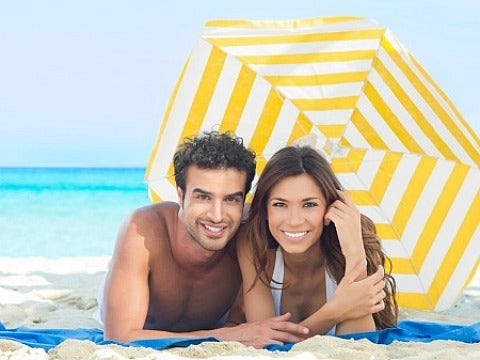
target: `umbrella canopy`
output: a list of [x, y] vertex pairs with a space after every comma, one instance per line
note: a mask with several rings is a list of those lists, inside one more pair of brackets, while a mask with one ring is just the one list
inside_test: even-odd
[[335, 172], [362, 212], [374, 220], [385, 251], [393, 263], [392, 273], [397, 281], [400, 306], [421, 309], [442, 310], [452, 305], [479, 265], [480, 251], [479, 211], [480, 207], [480, 140], [446, 96], [398, 40], [384, 27], [369, 19], [353, 17], [330, 17], [288, 21], [265, 21], [219, 20], [207, 23], [183, 69], [166, 110], [146, 172], [150, 196], [153, 201], [176, 199], [173, 174], [172, 158], [178, 144], [185, 136], [193, 136], [204, 130], [232, 131], [244, 138], [246, 144], [257, 153], [257, 174], [261, 173], [266, 162], [273, 153], [283, 146], [302, 141], [311, 143], [329, 159]]

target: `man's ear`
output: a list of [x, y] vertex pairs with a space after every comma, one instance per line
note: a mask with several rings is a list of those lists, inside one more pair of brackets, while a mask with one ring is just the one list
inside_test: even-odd
[[176, 189], [178, 198], [178, 202], [181, 206], [182, 204], [183, 206], [184, 194], [182, 190], [179, 186], [176, 186]]

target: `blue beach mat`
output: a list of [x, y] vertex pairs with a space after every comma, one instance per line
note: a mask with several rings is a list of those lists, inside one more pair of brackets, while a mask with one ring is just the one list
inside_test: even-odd
[[[87, 340], [99, 345], [117, 344], [127, 346], [138, 346], [151, 348], [159, 350], [174, 347], [185, 347], [199, 344], [205, 341], [219, 341], [214, 337], [196, 338], [177, 338], [140, 340], [126, 343], [104, 340], [102, 330], [93, 328], [89, 329], [38, 329], [23, 327], [7, 329], [0, 322], [0, 339], [6, 339], [19, 342], [30, 347], [41, 348], [48, 351], [67, 339]], [[338, 336], [345, 339], [367, 339], [373, 343], [386, 345], [396, 341], [430, 342], [436, 340], [449, 340], [467, 343], [480, 343], [480, 322], [470, 325], [456, 325], [441, 323], [405, 320], [400, 322], [397, 327], [377, 331]], [[284, 351], [289, 351], [293, 344], [277, 345], [272, 344], [264, 348], [273, 351], [277, 350]]]

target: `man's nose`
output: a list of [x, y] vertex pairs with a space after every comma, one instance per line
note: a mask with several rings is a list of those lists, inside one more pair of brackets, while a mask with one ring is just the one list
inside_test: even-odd
[[223, 219], [224, 210], [222, 201], [213, 201], [209, 209], [208, 215], [213, 222], [221, 222]]

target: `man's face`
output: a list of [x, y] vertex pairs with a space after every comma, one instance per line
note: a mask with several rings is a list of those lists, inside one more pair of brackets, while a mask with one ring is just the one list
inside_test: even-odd
[[247, 174], [243, 171], [241, 172], [233, 168], [225, 169], [202, 169], [192, 166], [187, 169], [185, 194], [177, 187], [181, 210], [180, 215], [187, 230], [195, 241], [203, 248], [210, 251], [217, 251], [224, 248], [237, 231], [241, 220], [245, 195], [244, 192]]

